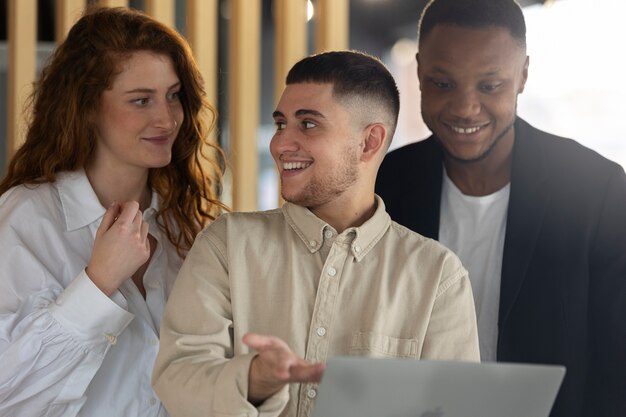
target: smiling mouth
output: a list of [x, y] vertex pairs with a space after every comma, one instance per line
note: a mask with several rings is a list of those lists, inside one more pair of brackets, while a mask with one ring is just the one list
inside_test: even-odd
[[465, 128], [456, 126], [449, 125], [450, 128], [455, 132], [461, 134], [472, 134], [477, 132], [482, 129], [482, 126], [466, 127]]
[[311, 162], [284, 162], [283, 165], [283, 170], [286, 171], [293, 171], [307, 168], [308, 167], [313, 163]]

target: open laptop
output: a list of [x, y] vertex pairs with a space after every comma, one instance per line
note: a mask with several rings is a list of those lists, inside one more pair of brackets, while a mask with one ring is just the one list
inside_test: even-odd
[[565, 373], [564, 366], [497, 363], [480, 363], [346, 357], [335, 357], [328, 360], [313, 411], [313, 417], [547, 417], [550, 411]]

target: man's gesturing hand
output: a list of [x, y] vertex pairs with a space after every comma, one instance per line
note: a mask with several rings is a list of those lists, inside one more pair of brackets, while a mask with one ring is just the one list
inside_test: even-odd
[[245, 344], [258, 352], [251, 362], [249, 374], [248, 393], [248, 400], [253, 404], [258, 405], [277, 392], [289, 382], [308, 383], [319, 383], [324, 371], [324, 363], [310, 363], [294, 354], [286, 343], [278, 337], [260, 335], [248, 332], [242, 339]]

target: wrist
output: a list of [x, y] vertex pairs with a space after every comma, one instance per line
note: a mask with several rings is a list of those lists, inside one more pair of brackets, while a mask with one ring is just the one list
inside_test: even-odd
[[255, 406], [258, 406], [282, 389], [287, 384], [265, 377], [262, 364], [259, 361], [259, 356], [255, 355], [250, 364], [248, 383], [248, 401]]

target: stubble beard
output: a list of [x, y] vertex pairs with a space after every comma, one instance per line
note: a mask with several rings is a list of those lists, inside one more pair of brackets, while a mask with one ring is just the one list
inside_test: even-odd
[[338, 171], [335, 176], [328, 176], [321, 178], [315, 177], [300, 191], [291, 195], [286, 195], [283, 190], [281, 193], [284, 200], [297, 205], [309, 208], [315, 208], [332, 201], [339, 197], [357, 181], [358, 177], [358, 160], [355, 150], [351, 148], [346, 153], [343, 168]]

